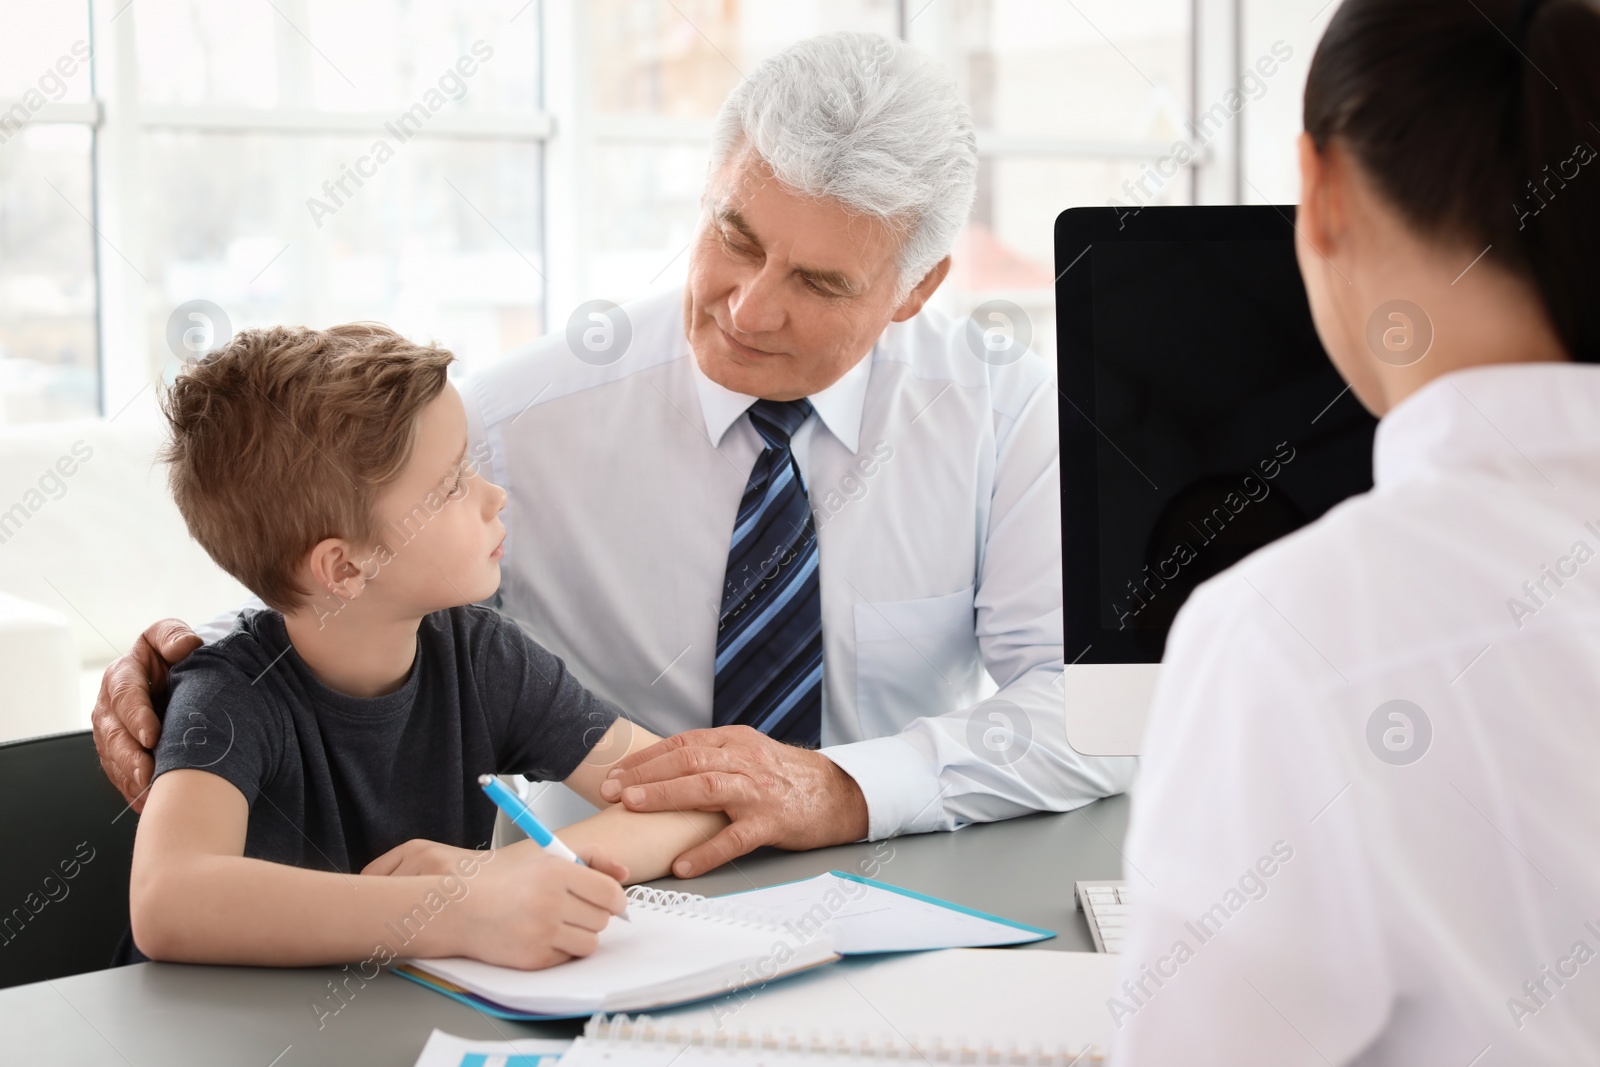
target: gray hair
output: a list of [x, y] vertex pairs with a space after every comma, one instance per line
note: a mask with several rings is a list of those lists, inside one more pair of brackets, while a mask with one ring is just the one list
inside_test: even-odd
[[779, 182], [807, 196], [834, 199], [851, 211], [885, 221], [900, 237], [898, 299], [903, 297], [950, 251], [975, 199], [978, 163], [973, 123], [949, 73], [931, 58], [897, 40], [875, 34], [842, 32], [808, 38], [765, 60], [736, 86], [717, 115], [712, 136], [710, 172], [714, 174], [742, 144], [764, 159]]

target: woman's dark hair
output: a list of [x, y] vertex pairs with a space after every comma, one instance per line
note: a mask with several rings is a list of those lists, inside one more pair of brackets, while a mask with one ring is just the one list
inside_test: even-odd
[[1600, 77], [1600, 4], [1585, 0], [1345, 0], [1331, 20], [1310, 65], [1304, 101], [1304, 126], [1320, 151], [1333, 139], [1350, 152], [1378, 189], [1420, 235], [1474, 249], [1492, 244], [1491, 259], [1534, 282], [1561, 343], [1574, 360], [1600, 362]]

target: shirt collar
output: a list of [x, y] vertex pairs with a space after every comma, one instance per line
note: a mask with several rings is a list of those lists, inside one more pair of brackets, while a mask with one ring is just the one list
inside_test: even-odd
[[1375, 484], [1381, 487], [1403, 480], [1468, 469], [1493, 472], [1515, 480], [1550, 481], [1554, 469], [1570, 456], [1594, 456], [1600, 448], [1600, 365], [1564, 362], [1491, 364], [1452, 372], [1431, 381], [1392, 409], [1380, 422], [1374, 447]]
[[[860, 429], [873, 358], [870, 351], [838, 380], [826, 388], [808, 397], [818, 417], [833, 435], [853, 454], [858, 450]], [[689, 357], [708, 435], [713, 447], [718, 447], [729, 428], [758, 398], [729, 390], [706, 376], [699, 366], [698, 360], [691, 351]]]

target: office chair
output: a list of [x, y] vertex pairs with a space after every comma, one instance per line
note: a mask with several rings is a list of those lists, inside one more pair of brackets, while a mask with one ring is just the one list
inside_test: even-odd
[[0, 744], [0, 988], [106, 968], [128, 923], [129, 877], [137, 818], [101, 771], [89, 731], [75, 731]]

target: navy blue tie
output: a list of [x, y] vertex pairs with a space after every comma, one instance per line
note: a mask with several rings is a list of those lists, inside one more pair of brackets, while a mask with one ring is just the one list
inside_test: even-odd
[[817, 538], [805, 488], [790, 448], [790, 438], [813, 410], [809, 400], [785, 401], [757, 400], [748, 411], [751, 422], [767, 446], [755, 463], [746, 486], [732, 536], [721, 604], [716, 650], [713, 725], [746, 724], [778, 740], [814, 748], [820, 745], [823, 658]]

